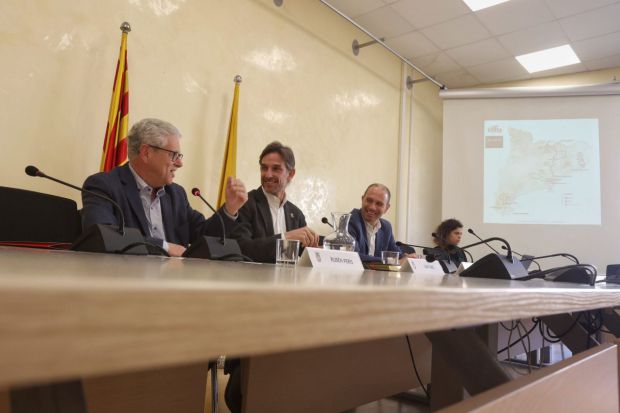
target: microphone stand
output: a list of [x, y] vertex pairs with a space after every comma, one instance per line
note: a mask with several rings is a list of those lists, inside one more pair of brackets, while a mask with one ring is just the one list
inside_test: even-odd
[[424, 250], [433, 249], [430, 247], [420, 245], [404, 243], [400, 241], [396, 241], [396, 243], [395, 244], [400, 247], [401, 246], [405, 246], [414, 248], [414, 252], [415, 252], [415, 248], [420, 248]]
[[470, 259], [472, 263], [474, 261], [473, 258], [472, 254], [468, 251], [461, 248], [457, 246], [453, 246], [458, 250], [460, 250], [464, 252], [464, 254], [466, 254]]
[[[467, 232], [475, 236], [478, 240], [483, 241], [483, 239], [476, 234], [473, 230], [474, 229], [469, 228]], [[496, 253], [499, 254], [499, 252], [489, 244], [485, 242], [486, 245], [492, 250]]]
[[[535, 260], [540, 257], [529, 257], [519, 253], [513, 250], [513, 253], [521, 257], [521, 262], [530, 261], [536, 264], [538, 268], [538, 271], [542, 271], [541, 270], [540, 264]], [[507, 248], [504, 246], [501, 248], [505, 250]]]
[[239, 244], [235, 239], [226, 239], [225, 228], [225, 223], [220, 213], [214, 209], [206, 199], [202, 197], [199, 188], [193, 188], [191, 192], [194, 196], [199, 197], [218, 217], [220, 221], [222, 230], [222, 238], [203, 235], [193, 242], [183, 255], [183, 257], [198, 258], [203, 258], [215, 260], [238, 261], [252, 261], [251, 259], [242, 254]]
[[215, 210], [213, 206], [202, 196], [200, 191], [197, 187], [192, 189], [192, 194], [200, 198], [210, 209], [215, 215], [217, 215], [220, 221], [222, 230], [222, 236], [221, 241], [222, 245], [225, 245], [226, 241], [225, 226], [223, 219], [219, 213], [219, 212]]
[[[521, 261], [531, 261], [536, 262], [535, 260], [547, 258], [559, 257], [563, 257], [568, 259], [575, 263], [577, 265], [581, 265], [579, 261], [576, 256], [573, 255], [568, 253], [558, 253], [554, 254], [550, 254], [541, 256], [531, 257]], [[539, 264], [537, 263], [539, 270], [541, 270]], [[501, 247], [505, 249], [504, 245]], [[518, 253], [514, 251], [512, 251], [516, 254]], [[590, 265], [588, 264], [583, 264], [586, 265]]]
[[460, 274], [461, 277], [490, 278], [516, 280], [524, 280], [529, 278], [529, 274], [521, 261], [515, 261], [512, 254], [512, 250], [509, 243], [505, 239], [497, 237], [491, 237], [468, 245], [461, 248], [466, 249], [478, 245], [485, 244], [490, 247], [488, 244], [489, 241], [500, 241], [505, 245], [507, 252], [506, 257], [496, 252], [487, 255], [479, 259]]
[[561, 256], [562, 257], [567, 258], [574, 262], [576, 263], [574, 264], [580, 264], [579, 260], [574, 255], [567, 253], [558, 253], [556, 254], [551, 254], [542, 256], [534, 257], [535, 259], [539, 259], [555, 257]]
[[491, 237], [484, 240], [461, 247], [461, 249], [466, 249], [475, 246], [483, 244], [488, 244], [489, 241], [500, 241], [504, 243], [506, 247], [507, 251], [506, 257], [511, 263], [515, 263], [512, 254], [512, 250], [508, 241], [502, 238], [496, 237]]
[[125, 253], [139, 255], [146, 255], [154, 251], [165, 256], [169, 256], [169, 254], [159, 246], [147, 242], [144, 237], [137, 228], [125, 228], [125, 220], [123, 212], [119, 204], [110, 198], [102, 194], [79, 187], [47, 175], [34, 166], [30, 165], [25, 168], [26, 175], [36, 177], [40, 177], [48, 179], [84, 193], [87, 193], [112, 204], [118, 213], [119, 219], [119, 228], [111, 225], [95, 224], [85, 230], [75, 242], [71, 246], [71, 250], [104, 253]]

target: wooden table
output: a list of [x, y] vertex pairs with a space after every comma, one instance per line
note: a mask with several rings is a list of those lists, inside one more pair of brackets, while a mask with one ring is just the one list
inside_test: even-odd
[[6, 387], [175, 366], [203, 362], [223, 354], [234, 356], [262, 355], [343, 344], [501, 321], [620, 305], [620, 287], [601, 285], [593, 287], [539, 281], [510, 281], [367, 271], [360, 273], [333, 273], [298, 267], [286, 268], [263, 264], [229, 263], [189, 259], [109, 255], [0, 247], [0, 387]]

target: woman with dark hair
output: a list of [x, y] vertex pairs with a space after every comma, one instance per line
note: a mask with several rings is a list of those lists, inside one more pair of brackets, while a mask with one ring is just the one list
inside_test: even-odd
[[447, 253], [453, 263], [457, 266], [462, 262], [467, 260], [464, 252], [457, 247], [461, 240], [463, 226], [461, 222], [456, 219], [453, 218], [442, 221], [435, 231], [433, 241], [438, 248]]

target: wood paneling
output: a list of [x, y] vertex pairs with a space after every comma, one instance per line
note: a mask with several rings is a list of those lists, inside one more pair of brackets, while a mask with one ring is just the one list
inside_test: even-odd
[[619, 412], [618, 367], [617, 345], [605, 344], [578, 354], [571, 358], [534, 372], [442, 410], [439, 413], [474, 412], [478, 413], [495, 412], [509, 413], [534, 412], [582, 412], [615, 413]]
[[203, 413], [204, 410], [208, 363], [202, 363], [193, 365], [147, 371], [136, 372], [85, 379], [83, 385], [89, 413], [175, 413], [179, 412], [188, 413]]
[[[291, 413], [337, 412], [420, 386], [415, 375], [405, 335], [393, 338], [360, 343], [249, 358], [247, 365], [247, 386], [245, 390], [244, 405], [246, 413], [286, 412]], [[424, 335], [413, 335], [410, 339], [417, 367], [425, 384], [430, 381], [430, 343]]]

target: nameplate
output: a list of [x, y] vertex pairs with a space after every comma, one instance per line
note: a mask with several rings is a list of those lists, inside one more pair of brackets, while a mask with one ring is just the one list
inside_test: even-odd
[[302, 256], [299, 261], [299, 266], [312, 266], [313, 268], [342, 269], [360, 271], [364, 270], [361, 260], [358, 253], [350, 251], [329, 250], [318, 248], [313, 248], [309, 247], [304, 249]]
[[407, 262], [409, 266], [409, 271], [415, 274], [425, 274], [440, 275], [444, 275], [444, 272], [439, 262], [437, 261], [429, 262], [424, 259], [408, 258]]

